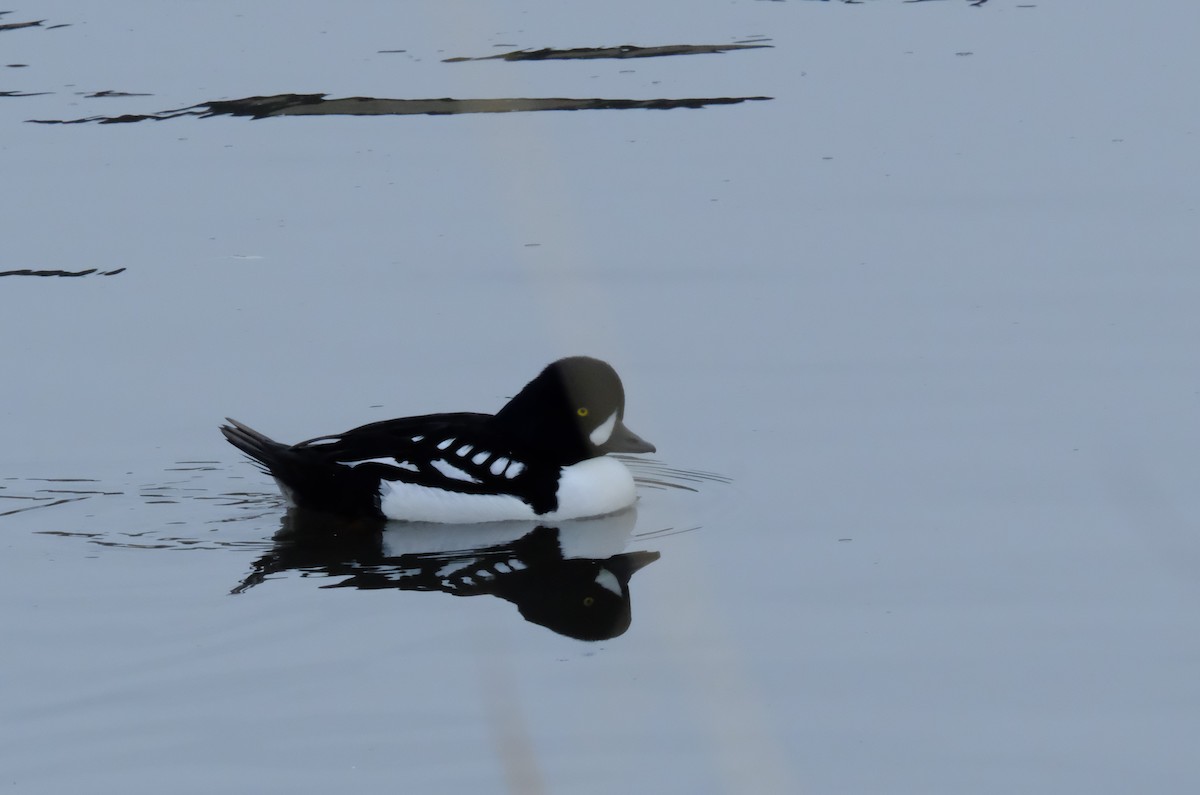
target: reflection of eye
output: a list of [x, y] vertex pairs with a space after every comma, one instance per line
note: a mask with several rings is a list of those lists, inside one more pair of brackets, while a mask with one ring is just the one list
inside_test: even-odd
[[583, 604], [585, 607], [589, 607], [593, 605], [595, 600], [592, 596], [588, 596], [583, 598]]
[[584, 407], [580, 407], [577, 411], [578, 416], [582, 417], [586, 417], [589, 412], [588, 408]]

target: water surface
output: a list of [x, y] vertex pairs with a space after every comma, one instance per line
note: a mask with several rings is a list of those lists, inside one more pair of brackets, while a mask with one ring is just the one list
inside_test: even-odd
[[[355, 10], [295, 1], [237, 5], [60, 2], [10, 10], [1, 37], [0, 100], [0, 329], [6, 344], [0, 387], [0, 704], [0, 778], [19, 793], [376, 789], [448, 792], [881, 793], [1193, 792], [1200, 709], [1195, 476], [1198, 444], [1195, 104], [1188, 102], [1200, 13], [1192, 3], [824, 2], [562, 6], [543, 3], [364, 3]], [[661, 451], [642, 477], [634, 524], [613, 534], [537, 526], [479, 543], [378, 530], [330, 545], [293, 543], [296, 527], [271, 484], [219, 437], [221, 417], [240, 416], [281, 439], [301, 439], [399, 415], [498, 408], [547, 362], [572, 353], [606, 358], [624, 377], [629, 419]], [[772, 97], [696, 108], [351, 116], [153, 118], [198, 103], [313, 95], [402, 99], [603, 98], [629, 100]], [[529, 581], [589, 584], [566, 570], [608, 562], [620, 596], [599, 640], [580, 640], [522, 614]], [[501, 52], [743, 44], [768, 39], [771, 47], [659, 57], [505, 60]], [[544, 576], [506, 582], [521, 551], [539, 559]], [[138, 124], [37, 125], [27, 120], [125, 117]], [[568, 553], [564, 538], [597, 545]]]

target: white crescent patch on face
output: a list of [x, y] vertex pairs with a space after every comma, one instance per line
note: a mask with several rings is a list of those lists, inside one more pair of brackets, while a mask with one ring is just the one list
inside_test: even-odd
[[619, 581], [615, 575], [607, 569], [601, 568], [594, 580], [596, 584], [620, 597], [621, 595], [621, 589]]
[[600, 446], [607, 442], [613, 433], [618, 416], [615, 410], [607, 419], [593, 430], [589, 435], [590, 442], [595, 446]]

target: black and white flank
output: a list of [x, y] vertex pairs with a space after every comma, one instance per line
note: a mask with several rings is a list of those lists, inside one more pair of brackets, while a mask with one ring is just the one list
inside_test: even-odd
[[496, 414], [448, 413], [387, 420], [292, 445], [281, 444], [231, 418], [221, 429], [226, 438], [275, 478], [286, 498], [299, 507], [338, 514], [412, 521], [451, 523], [539, 519], [571, 519], [609, 514], [632, 505], [636, 498], [633, 478], [623, 463], [604, 454], [655, 452], [655, 448], [624, 426], [625, 395], [621, 380], [610, 365], [590, 357], [569, 357], [550, 364]]

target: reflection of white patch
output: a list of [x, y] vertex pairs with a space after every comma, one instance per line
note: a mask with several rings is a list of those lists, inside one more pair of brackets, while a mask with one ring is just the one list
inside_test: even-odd
[[455, 575], [468, 570], [479, 563], [477, 558], [471, 558], [473, 559], [449, 561], [437, 570], [435, 576], [443, 579], [447, 579]]
[[496, 575], [489, 571], [485, 569], [481, 569], [476, 572], [476, 576], [483, 580], [488, 580], [495, 579]]
[[508, 465], [509, 463], [509, 459], [505, 457], [499, 457], [490, 466], [490, 472], [494, 475], [499, 476]]
[[607, 569], [601, 568], [595, 580], [596, 584], [613, 593], [618, 596], [621, 596], [621, 590], [619, 581], [613, 573]]
[[481, 465], [490, 455], [490, 453], [486, 451], [481, 451], [471, 458], [472, 462], [476, 465]]
[[607, 419], [593, 430], [589, 435], [589, 439], [593, 445], [598, 446], [602, 445], [608, 441], [612, 434], [617, 420], [617, 413], [615, 410]]
[[456, 455], [460, 457], [466, 456], [473, 448], [473, 446], [468, 444], [461, 447], [456, 451]]
[[513, 570], [507, 563], [502, 562], [495, 564], [494, 568], [495, 568], [498, 573], [504, 574], [512, 572]]
[[454, 466], [443, 459], [438, 459], [431, 462], [431, 466], [447, 478], [473, 483], [481, 483], [481, 481], [462, 470]]
[[381, 457], [354, 461], [340, 462], [347, 466], [354, 467], [362, 464], [371, 463], [378, 463], [392, 466], [414, 472], [419, 472], [419, 468], [413, 464], [407, 461], [400, 461], [393, 457]]
[[[467, 524], [452, 524], [429, 522], [389, 522], [382, 534], [382, 548], [386, 557], [399, 557], [415, 553], [423, 555], [454, 552], [456, 560], [464, 560], [473, 566], [479, 564], [470, 554], [485, 548], [508, 547], [540, 526], [550, 525], [559, 529], [559, 543], [563, 558], [589, 558], [602, 560], [625, 550], [631, 541], [631, 534], [638, 520], [636, 508], [628, 508], [603, 517], [549, 522], [544, 520], [502, 521]], [[501, 560], [515, 571], [525, 570], [530, 567], [514, 553]], [[437, 564], [425, 563], [425, 576], [443, 564], [440, 560]]]
[[438, 443], [437, 449], [441, 450], [445, 450], [453, 444], [455, 440], [454, 438], [449, 438]]
[[509, 479], [512, 479], [518, 476], [525, 468], [524, 464], [519, 462], [514, 461], [505, 469], [504, 476]]

